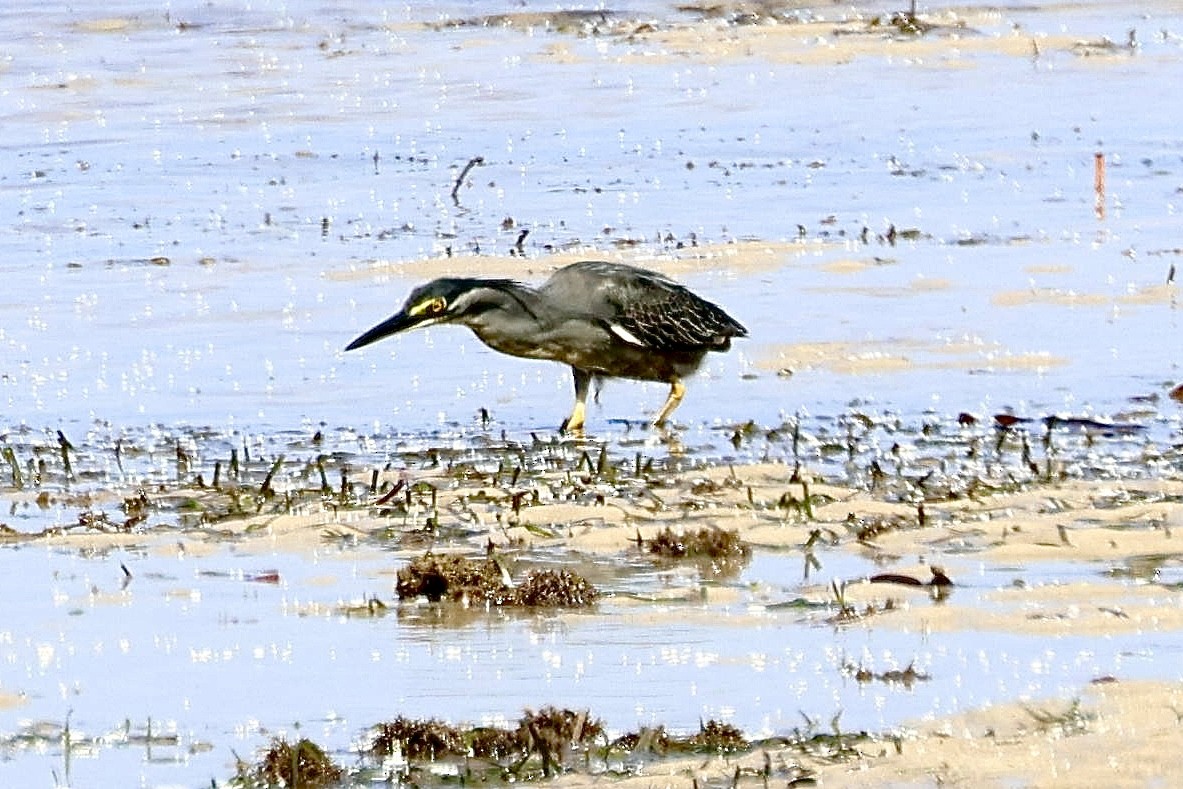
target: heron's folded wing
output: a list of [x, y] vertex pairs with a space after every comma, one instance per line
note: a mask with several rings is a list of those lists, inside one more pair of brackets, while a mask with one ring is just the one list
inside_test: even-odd
[[746, 336], [746, 329], [716, 305], [703, 299], [681, 286], [663, 278], [646, 278], [627, 283], [614, 283], [605, 287], [605, 301], [613, 307], [613, 314], [606, 317], [610, 330], [627, 342], [659, 350], [702, 350], [727, 347], [732, 337]]

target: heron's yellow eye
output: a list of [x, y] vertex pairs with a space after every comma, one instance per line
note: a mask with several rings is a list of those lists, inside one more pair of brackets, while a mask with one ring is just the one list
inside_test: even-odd
[[446, 309], [446, 300], [441, 296], [437, 296], [420, 303], [410, 311], [411, 315], [420, 316], [418, 315], [435, 316], [440, 314]]

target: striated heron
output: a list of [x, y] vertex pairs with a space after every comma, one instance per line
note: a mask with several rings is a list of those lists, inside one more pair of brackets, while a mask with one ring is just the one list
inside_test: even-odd
[[345, 350], [353, 350], [407, 329], [446, 323], [466, 325], [485, 345], [508, 355], [562, 362], [572, 366], [576, 405], [560, 429], [578, 433], [584, 426], [587, 395], [593, 379], [603, 376], [667, 382], [671, 390], [654, 423], [661, 426], [679, 404], [686, 392], [682, 379], [698, 369], [707, 351], [727, 351], [733, 337], [747, 337], [747, 330], [720, 308], [662, 274], [623, 264], [586, 260], [560, 268], [537, 289], [510, 279], [440, 278], [415, 288], [400, 311], [352, 341]]

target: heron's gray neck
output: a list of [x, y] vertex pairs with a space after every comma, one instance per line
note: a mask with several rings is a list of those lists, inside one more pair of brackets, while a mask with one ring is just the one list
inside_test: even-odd
[[474, 295], [474, 309], [468, 310], [461, 320], [487, 345], [500, 352], [522, 357], [552, 358], [542, 352], [543, 338], [553, 327], [553, 315], [535, 289], [524, 285], [515, 285], [509, 287], [487, 288]]

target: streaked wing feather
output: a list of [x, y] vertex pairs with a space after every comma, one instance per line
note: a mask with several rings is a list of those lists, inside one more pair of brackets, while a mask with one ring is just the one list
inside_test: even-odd
[[656, 350], [725, 350], [731, 338], [748, 336], [746, 329], [716, 305], [701, 298], [678, 283], [657, 272], [621, 264], [602, 261], [583, 261], [560, 268], [541, 289], [551, 303], [557, 305], [570, 305], [587, 317], [596, 319], [615, 336], [624, 342]]
[[649, 348], [668, 350], [726, 348], [732, 337], [746, 336], [746, 330], [716, 305], [701, 298], [682, 286], [658, 275], [637, 277], [627, 282], [616, 281], [602, 285], [604, 298], [616, 310], [614, 321]]

